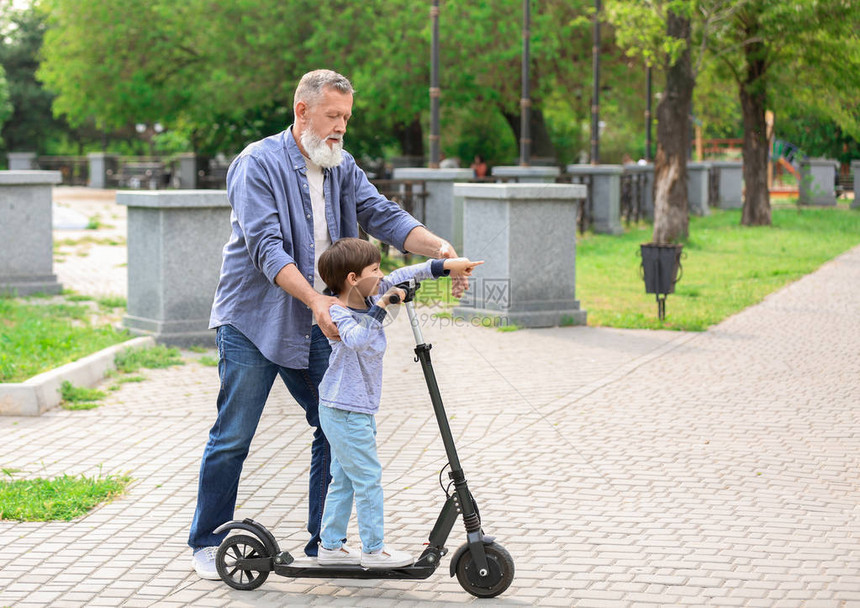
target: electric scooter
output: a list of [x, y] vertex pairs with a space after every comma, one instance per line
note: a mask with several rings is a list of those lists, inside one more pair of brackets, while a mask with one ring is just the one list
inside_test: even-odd
[[[407, 293], [403, 299], [415, 340], [415, 361], [421, 364], [448, 460], [450, 484], [442, 485], [442, 469], [439, 476], [446, 498], [423, 552], [412, 566], [388, 569], [365, 569], [358, 565], [336, 566], [319, 566], [314, 558], [301, 557], [295, 558], [286, 551], [281, 550], [273, 534], [261, 524], [251, 519], [230, 521], [218, 527], [214, 533], [237, 530], [242, 532], [226, 537], [216, 553], [216, 568], [222, 580], [231, 587], [240, 590], [252, 590], [262, 585], [271, 573], [291, 578], [426, 579], [433, 574], [448, 551], [444, 545], [460, 515], [466, 531], [466, 540], [451, 557], [449, 570], [465, 590], [476, 597], [489, 598], [498, 596], [510, 586], [514, 576], [514, 562], [509, 553], [490, 536], [484, 534], [477, 504], [469, 489], [459, 460], [430, 357], [431, 345], [425, 343], [414, 307], [414, 296], [420, 284], [413, 279], [396, 286]], [[391, 303], [397, 303], [399, 296], [390, 296]]]

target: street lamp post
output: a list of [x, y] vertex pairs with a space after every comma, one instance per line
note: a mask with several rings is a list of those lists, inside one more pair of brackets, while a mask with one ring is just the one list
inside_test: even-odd
[[601, 8], [600, 0], [595, 0], [595, 12], [593, 28], [593, 83], [592, 106], [591, 137], [591, 164], [595, 165], [599, 163], [599, 92], [600, 60], [600, 28], [599, 15]]
[[645, 109], [646, 131], [645, 160], [648, 161], [652, 160], [652, 81], [652, 70], [650, 65], [647, 65], [646, 70], [646, 111]]
[[529, 82], [529, 66], [530, 56], [529, 52], [530, 34], [530, 0], [523, 0], [523, 21], [522, 36], [523, 40], [522, 55], [522, 88], [520, 104], [521, 108], [520, 151], [520, 166], [529, 166], [531, 153], [530, 122], [530, 110], [531, 106]]
[[430, 142], [430, 168], [439, 168], [441, 156], [440, 151], [440, 125], [439, 106], [441, 93], [439, 82], [439, 0], [433, 0], [430, 13], [432, 26], [431, 61], [431, 85], [429, 90], [431, 111], [429, 144]]

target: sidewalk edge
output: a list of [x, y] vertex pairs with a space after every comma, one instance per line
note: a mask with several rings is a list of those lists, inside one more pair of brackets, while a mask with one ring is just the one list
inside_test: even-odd
[[111, 346], [91, 355], [38, 375], [21, 383], [0, 383], [0, 416], [38, 416], [59, 404], [61, 400], [59, 389], [64, 381], [68, 381], [77, 386], [92, 387], [102, 379], [107, 371], [115, 368], [114, 359], [117, 353], [128, 348], [139, 349], [154, 346], [156, 341], [151, 337], [139, 337]]

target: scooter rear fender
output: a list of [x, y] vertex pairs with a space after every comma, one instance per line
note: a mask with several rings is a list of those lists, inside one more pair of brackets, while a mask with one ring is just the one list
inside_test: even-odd
[[249, 518], [242, 520], [234, 520], [224, 523], [213, 531], [216, 534], [236, 529], [249, 532], [258, 538], [263, 544], [269, 553], [269, 556], [276, 556], [281, 552], [277, 541], [270, 531], [261, 524]]

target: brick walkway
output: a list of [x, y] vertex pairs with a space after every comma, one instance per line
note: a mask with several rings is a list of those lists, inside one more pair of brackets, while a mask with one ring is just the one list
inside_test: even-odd
[[[185, 543], [194, 503], [197, 471], [218, 388], [216, 370], [192, 361], [181, 367], [147, 372], [148, 382], [126, 385], [95, 411], [54, 410], [38, 418], [0, 418], [0, 464], [30, 476], [128, 472], [135, 480], [127, 495], [72, 523], [0, 523], [0, 605], [35, 606], [454, 606], [469, 603], [497, 606], [713, 606], [860, 607], [860, 246], [755, 306], [700, 334], [573, 328], [500, 332], [479, 328], [426, 323], [425, 330], [464, 466], [486, 527], [515, 557], [517, 572], [510, 590], [496, 600], [476, 601], [446, 574], [448, 562], [424, 582], [293, 580], [273, 576], [256, 592], [236, 592], [220, 582], [201, 581], [191, 572]], [[436, 479], [444, 460], [419, 366], [412, 361], [411, 332], [402, 316], [390, 328], [379, 440], [385, 475], [388, 540], [396, 547], [419, 552], [443, 499]], [[283, 548], [297, 552], [303, 545], [309, 434], [299, 410], [282, 386], [275, 386], [243, 473], [237, 516], [257, 518], [275, 533]], [[61, 282], [75, 284], [71, 267], [57, 269]], [[463, 541], [458, 527], [449, 541], [452, 550]]]

